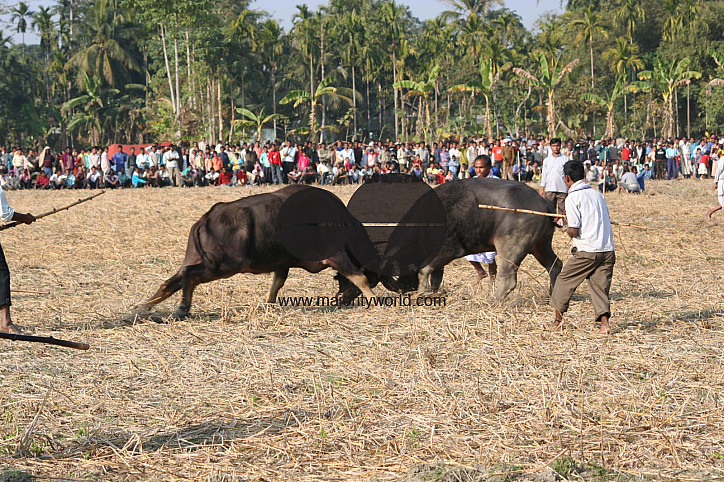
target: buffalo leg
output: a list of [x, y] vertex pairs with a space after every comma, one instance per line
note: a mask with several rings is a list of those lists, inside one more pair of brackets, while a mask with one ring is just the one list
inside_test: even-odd
[[562, 268], [562, 261], [558, 258], [549, 241], [548, 242], [539, 244], [534, 247], [532, 253], [538, 261], [547, 271], [550, 277], [550, 281], [549, 294], [551, 294], [557, 278]]
[[349, 273], [340, 271], [341, 274], [347, 278], [361, 291], [364, 296], [368, 298], [372, 298], [375, 296], [373, 291], [371, 289], [366, 276], [362, 272], [357, 272]]
[[154, 306], [162, 302], [167, 299], [182, 288], [182, 274], [185, 268], [182, 267], [177, 273], [163, 283], [161, 285], [155, 294], [147, 301], [136, 308], [136, 311], [148, 311]]
[[193, 293], [196, 287], [202, 282], [212, 281], [213, 279], [217, 279], [220, 277], [215, 277], [212, 279], [203, 279], [202, 277], [206, 269], [203, 265], [191, 265], [183, 268], [182, 281], [182, 300], [176, 312], [175, 316], [180, 319], [186, 318], [191, 308]]
[[496, 246], [498, 257], [501, 261], [498, 271], [497, 278], [497, 285], [495, 293], [496, 299], [501, 302], [514, 290], [517, 285], [517, 276], [518, 268], [527, 255], [527, 251], [519, 247], [528, 244], [521, 240], [517, 241], [510, 240], [508, 245], [500, 247]]
[[436, 269], [431, 272], [429, 276], [430, 282], [430, 288], [433, 293], [439, 292], [443, 278], [444, 271], [444, 267], [442, 268]]
[[268, 303], [275, 303], [276, 301], [279, 290], [283, 287], [288, 276], [289, 271], [288, 267], [274, 272], [273, 277], [272, 284], [268, 293], [267, 292], [266, 301]]

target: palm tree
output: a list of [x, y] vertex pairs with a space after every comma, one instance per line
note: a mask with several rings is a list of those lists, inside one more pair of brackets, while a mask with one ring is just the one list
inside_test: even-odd
[[584, 10], [581, 18], [575, 20], [571, 23], [571, 27], [577, 30], [576, 41], [581, 42], [585, 40], [589, 43], [590, 52], [591, 74], [591, 85], [593, 91], [595, 89], [594, 80], [594, 70], [593, 49], [594, 37], [600, 34], [603, 38], [608, 38], [608, 27], [603, 24], [603, 17], [591, 6]]
[[[273, 18], [261, 23], [261, 27], [256, 41], [257, 49], [262, 57], [264, 65], [270, 73], [270, 77], [272, 88], [272, 104], [273, 114], [277, 114], [276, 109], [277, 102], [276, 97], [277, 91], [276, 78], [276, 74], [279, 67], [279, 60], [282, 53], [283, 53], [282, 30], [278, 23]], [[277, 128], [277, 120], [275, 117], [273, 123], [274, 134], [276, 138]]]
[[125, 48], [131, 30], [125, 24], [124, 17], [121, 12], [114, 10], [110, 4], [110, 0], [97, 0], [88, 11], [84, 19], [82, 37], [84, 44], [68, 61], [65, 68], [78, 68], [78, 86], [84, 86], [84, 74], [93, 79], [97, 78], [103, 80], [112, 87], [117, 85], [119, 81], [126, 79], [128, 70], [142, 71], [140, 67]]
[[607, 112], [607, 117], [605, 137], [612, 138], [615, 134], [614, 109], [616, 101], [622, 96], [629, 92], [633, 92], [637, 90], [638, 86], [635, 84], [626, 85], [626, 80], [624, 75], [619, 75], [618, 79], [613, 89], [605, 99], [592, 93], [585, 93], [581, 94], [581, 99], [587, 101], [598, 104], [600, 106], [605, 108]]
[[555, 103], [555, 95], [558, 88], [562, 81], [574, 70], [580, 59], [575, 59], [568, 64], [564, 68], [559, 68], [560, 55], [554, 59], [554, 62], [549, 63], [545, 55], [541, 52], [537, 58], [537, 62], [540, 72], [537, 77], [528, 71], [520, 68], [512, 68], [513, 72], [520, 77], [526, 80], [535, 87], [541, 89], [547, 95], [547, 119], [548, 135], [553, 138], [557, 129]]
[[692, 61], [688, 57], [676, 62], [662, 62], [662, 60], [657, 58], [655, 62], [652, 70], [643, 71], [639, 73], [639, 77], [643, 82], [640, 83], [642, 89], [653, 91], [658, 91], [665, 107], [665, 116], [662, 131], [663, 135], [670, 138], [675, 136], [676, 128], [674, 117], [674, 106], [673, 99], [676, 89], [684, 85], [689, 85], [692, 79], [697, 79], [701, 77], [701, 72], [686, 70]]
[[74, 115], [68, 124], [67, 128], [71, 132], [79, 128], [85, 129], [88, 133], [91, 145], [99, 145], [101, 141], [100, 137], [102, 125], [100, 111], [106, 106], [108, 97], [119, 93], [118, 89], [102, 89], [102, 80], [98, 77], [89, 77], [87, 73], [83, 72], [82, 76], [86, 93], [78, 97], [74, 98], [63, 104], [61, 111], [65, 114], [72, 109], [77, 107], [83, 109]]
[[629, 45], [633, 45], [633, 37], [639, 21], [645, 21], [645, 10], [642, 5], [642, 0], [620, 0], [619, 8], [617, 9], [614, 17], [614, 21], [617, 26], [624, 24], [629, 41]]
[[[403, 21], [404, 7], [400, 6], [393, 0], [389, 0], [382, 5], [381, 18], [382, 22], [386, 27], [384, 34], [385, 41], [392, 55], [393, 81], [393, 85], [397, 82], [398, 67], [397, 62], [398, 52], [404, 39], [403, 30]], [[398, 123], [398, 91], [393, 86], [394, 107], [395, 137], [399, 137]]]
[[[322, 80], [312, 96], [307, 90], [295, 90], [290, 92], [282, 99], [278, 102], [282, 105], [293, 103], [293, 107], [309, 103], [309, 127], [305, 130], [298, 130], [298, 132], [308, 132], [312, 141], [314, 138], [318, 129], [316, 119], [316, 112], [320, 105], [323, 98], [327, 98], [331, 101], [342, 101], [350, 105], [353, 103], [350, 97], [341, 93], [347, 93], [348, 89], [339, 88], [329, 85], [335, 80], [331, 76]], [[320, 126], [319, 129], [324, 129], [328, 126]], [[358, 95], [355, 91], [352, 95]]]
[[493, 139], [493, 132], [491, 122], [492, 118], [491, 114], [490, 103], [495, 88], [500, 79], [502, 70], [508, 68], [510, 64], [506, 64], [502, 69], [497, 66], [492, 58], [483, 55], [480, 62], [480, 70], [479, 68], [480, 79], [476, 79], [463, 84], [452, 86], [450, 92], [471, 92], [472, 94], [479, 93], [483, 95], [486, 107], [485, 110], [484, 122], [488, 139]]
[[[420, 130], [423, 132], [425, 140], [431, 124], [430, 107], [430, 96], [435, 90], [440, 70], [439, 65], [435, 65], [428, 75], [427, 79], [421, 81], [403, 80], [398, 82], [393, 85], [394, 88], [404, 89], [408, 89], [407, 96], [419, 96], [420, 100], [418, 112], [418, 136]], [[426, 118], [424, 125], [421, 121], [422, 115], [422, 109], [423, 99], [425, 104]]]
[[246, 118], [244, 119], [235, 120], [232, 124], [232, 130], [237, 124], [243, 129], [252, 127], [256, 129], [257, 136], [256, 140], [261, 142], [261, 132], [264, 126], [276, 119], [284, 117], [283, 115], [277, 114], [265, 115], [265, 109], [262, 107], [258, 114], [255, 114], [250, 110], [243, 108], [237, 108], [236, 111]]
[[668, 41], [673, 42], [678, 32], [683, 27], [684, 16], [681, 15], [680, 8], [680, 0], [663, 0], [663, 7], [666, 13], [667, 14], [662, 33], [663, 39]]
[[34, 13], [30, 10], [28, 4], [24, 1], [20, 1], [17, 6], [16, 6], [11, 9], [11, 21], [16, 23], [16, 31], [22, 34], [22, 40], [24, 46], [25, 44], [25, 35], [28, 25], [28, 20], [31, 19]]
[[[341, 32], [340, 39], [344, 42], [343, 59], [351, 66], [352, 74], [352, 90], [356, 91], [356, 66], [359, 54], [363, 47], [362, 41], [364, 38], [363, 20], [354, 8], [350, 13], [345, 16], [340, 24]], [[356, 96], [353, 96], [353, 125], [355, 136], [357, 132], [357, 113]]]
[[313, 95], [315, 79], [313, 62], [319, 41], [317, 34], [316, 18], [309, 9], [306, 4], [296, 5], [298, 10], [294, 15], [292, 19], [293, 26], [294, 40], [303, 56], [309, 60], [310, 84], [310, 91]]
[[442, 12], [442, 18], [447, 21], [462, 19], [468, 19], [472, 17], [476, 17], [481, 16], [487, 13], [491, 10], [493, 5], [503, 5], [503, 0], [443, 0], [453, 9]]
[[[608, 60], [611, 64], [612, 68], [616, 74], [625, 76], [630, 69], [632, 72], [632, 78], [635, 79], [636, 71], [644, 67], [644, 63], [639, 54], [638, 46], [634, 44], [627, 44], [623, 38], [616, 38], [616, 46], [604, 52], [604, 59]], [[625, 124], [627, 124], [627, 112], [628, 106], [626, 93], [624, 93], [624, 110]]]

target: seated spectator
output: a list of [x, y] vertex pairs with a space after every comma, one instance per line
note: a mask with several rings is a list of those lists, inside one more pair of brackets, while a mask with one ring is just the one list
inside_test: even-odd
[[632, 172], [637, 175], [636, 176], [640, 189], [641, 193], [645, 191], [645, 172], [640, 172], [639, 174], [637, 167], [633, 166], [635, 167], [632, 167]]
[[131, 187], [132, 183], [131, 184], [131, 179], [128, 175], [125, 170], [125, 167], [122, 167], [118, 173], [119, 183], [121, 187], [126, 188]]
[[[260, 186], [264, 183], [265, 179], [264, 169], [259, 162], [256, 162], [253, 169], [251, 174], [253, 179], [252, 182], [255, 185]], [[310, 166], [307, 167], [310, 168]]]
[[181, 187], [193, 187], [196, 182], [196, 178], [197, 174], [195, 169], [193, 169], [189, 166], [181, 172]]
[[120, 187], [120, 183], [119, 178], [116, 174], [112, 168], [108, 170], [108, 174], [105, 179], [105, 187], [111, 189], [115, 189]]
[[40, 171], [35, 183], [35, 189], [39, 189], [43, 190], [50, 189], [50, 179], [45, 171]]
[[66, 177], [65, 182], [65, 187], [69, 189], [73, 189], [75, 188], [76, 180], [75, 176], [71, 171], [70, 169], [66, 169], [65, 174]]
[[361, 172], [358, 167], [356, 163], [353, 163], [350, 170], [347, 173], [348, 178], [348, 182], [354, 184], [358, 184], [361, 182], [362, 176]]
[[437, 183], [437, 175], [439, 170], [437, 166], [437, 163], [431, 163], [426, 172], [426, 176], [428, 183], [433, 184]]
[[23, 169], [23, 172], [20, 178], [20, 184], [21, 188], [26, 189], [30, 189], [31, 185], [32, 179], [29, 169]]
[[207, 185], [211, 185], [214, 186], [218, 184], [219, 174], [214, 168], [215, 167], [211, 167], [209, 171], [205, 176], [205, 180]]
[[157, 178], [158, 186], [161, 187], [166, 187], [171, 186], [172, 182], [171, 179], [170, 174], [165, 164], [161, 166], [158, 172]]
[[533, 171], [533, 174], [531, 179], [533, 182], [540, 183], [541, 179], [541, 171], [539, 166], [535, 163]]
[[61, 172], [63, 171], [57, 171], [50, 177], [50, 184], [52, 188], [56, 190], [59, 189], [63, 189], [65, 186], [65, 179], [68, 177]]
[[95, 189], [99, 188], [100, 181], [102, 177], [100, 171], [95, 167], [97, 166], [92, 166], [90, 175], [88, 177], [88, 185], [90, 189]]
[[423, 173], [421, 167], [419, 163], [415, 163], [412, 168], [411, 175], [417, 178], [422, 180]]
[[[623, 172], [619, 185], [619, 193], [625, 191], [628, 193], [640, 193], [641, 189], [635, 172], [630, 171], [628, 167], [624, 165]], [[637, 169], [634, 167], [631, 168], [635, 171]]]
[[232, 185], [233, 177], [231, 170], [227, 167], [222, 167], [219, 173], [218, 182], [217, 180], [217, 185], [222, 186], [228, 187]]
[[301, 182], [305, 184], [311, 184], [315, 182], [317, 178], [317, 174], [311, 164], [306, 166], [302, 174]]
[[133, 187], [145, 187], [148, 185], [146, 180], [143, 179], [140, 175], [140, 169], [135, 167], [134, 172], [131, 181]]
[[330, 176], [331, 171], [327, 160], [323, 160], [317, 167], [317, 171], [320, 177], [320, 185], [326, 185], [331, 181]]
[[290, 182], [290, 184], [295, 184], [299, 182], [302, 176], [302, 174], [299, 170], [296, 165], [295, 165], [292, 170], [287, 175]]
[[525, 181], [526, 171], [526, 165], [525, 165], [521, 163], [515, 163], [513, 166], [513, 178], [521, 182]]
[[338, 162], [333, 169], [332, 176], [332, 185], [348, 184], [348, 179], [347, 172], [342, 164]]
[[613, 165], [610, 165], [602, 178], [601, 182], [599, 184], [599, 188], [601, 192], [612, 192], [618, 190], [618, 186], [614, 172]]
[[85, 168], [83, 165], [80, 165], [75, 168], [74, 172], [75, 180], [75, 189], [84, 189], [87, 185], [87, 176]]
[[236, 175], [236, 181], [237, 185], [245, 186], [249, 185], [249, 178], [246, 170], [245, 167], [240, 167]]

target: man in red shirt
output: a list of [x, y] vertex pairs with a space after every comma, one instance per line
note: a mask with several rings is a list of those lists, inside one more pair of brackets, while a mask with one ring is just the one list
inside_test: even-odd
[[218, 184], [220, 186], [224, 185], [229, 186], [231, 182], [232, 178], [232, 174], [229, 169], [228, 167], [223, 167], [219, 175]]
[[274, 143], [270, 152], [268, 156], [269, 162], [271, 166], [272, 172], [272, 179], [274, 184], [283, 184], [282, 172], [281, 165], [281, 156], [278, 150], [276, 143]]
[[627, 140], [624, 144], [621, 151], [621, 155], [623, 163], [630, 163], [631, 148], [630, 147], [629, 141]]
[[503, 163], [503, 149], [501, 145], [499, 140], [495, 140], [494, 145], [492, 149], [493, 159], [495, 165], [502, 173]]

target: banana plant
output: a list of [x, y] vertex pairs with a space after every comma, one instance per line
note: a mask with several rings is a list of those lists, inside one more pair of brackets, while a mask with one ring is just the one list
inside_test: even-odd
[[638, 76], [641, 81], [639, 84], [642, 90], [653, 91], [657, 90], [665, 106], [665, 110], [664, 123], [662, 132], [665, 137], [674, 138], [676, 130], [674, 115], [674, 105], [673, 100], [676, 89], [682, 86], [689, 85], [692, 79], [699, 79], [702, 74], [697, 71], [686, 70], [692, 61], [688, 58], [684, 58], [677, 62], [664, 62], [660, 59], [656, 59], [653, 69], [640, 72]]
[[305, 90], [295, 90], [290, 92], [278, 102], [282, 105], [292, 103], [295, 108], [301, 105], [309, 104], [309, 131], [311, 139], [315, 139], [316, 132], [321, 129], [326, 129], [326, 126], [317, 126], [316, 117], [316, 112], [321, 106], [322, 99], [327, 99], [328, 103], [340, 103], [340, 101], [352, 105], [351, 95], [360, 95], [351, 89], [334, 87], [330, 84], [334, 81], [333, 77], [329, 76], [321, 81], [313, 95], [309, 92]]
[[625, 85], [625, 75], [620, 75], [614, 87], [610, 92], [607, 97], [603, 98], [593, 93], [584, 93], [580, 96], [582, 100], [594, 103], [606, 109], [607, 113], [607, 118], [605, 136], [608, 138], [613, 138], [616, 129], [614, 117], [614, 108], [616, 101], [627, 93], [636, 92], [640, 89], [636, 83]]
[[237, 108], [236, 111], [241, 115], [245, 117], [245, 119], [238, 119], [232, 122], [232, 129], [239, 125], [242, 129], [255, 128], [257, 136], [257, 141], [261, 141], [261, 132], [264, 126], [276, 119], [280, 119], [284, 117], [282, 114], [275, 114], [265, 115], [265, 109], [262, 107], [258, 114], [256, 114], [245, 108]]
[[427, 139], [431, 127], [430, 104], [430, 96], [434, 93], [440, 71], [440, 65], [435, 65], [429, 74], [427, 79], [422, 81], [404, 80], [396, 82], [393, 86], [396, 89], [407, 89], [407, 96], [418, 96], [420, 100], [418, 112], [422, 113], [422, 105], [424, 100], [426, 116], [426, 121], [420, 130], [419, 126], [423, 123], [418, 118], [418, 134], [421, 129], [425, 139]]

